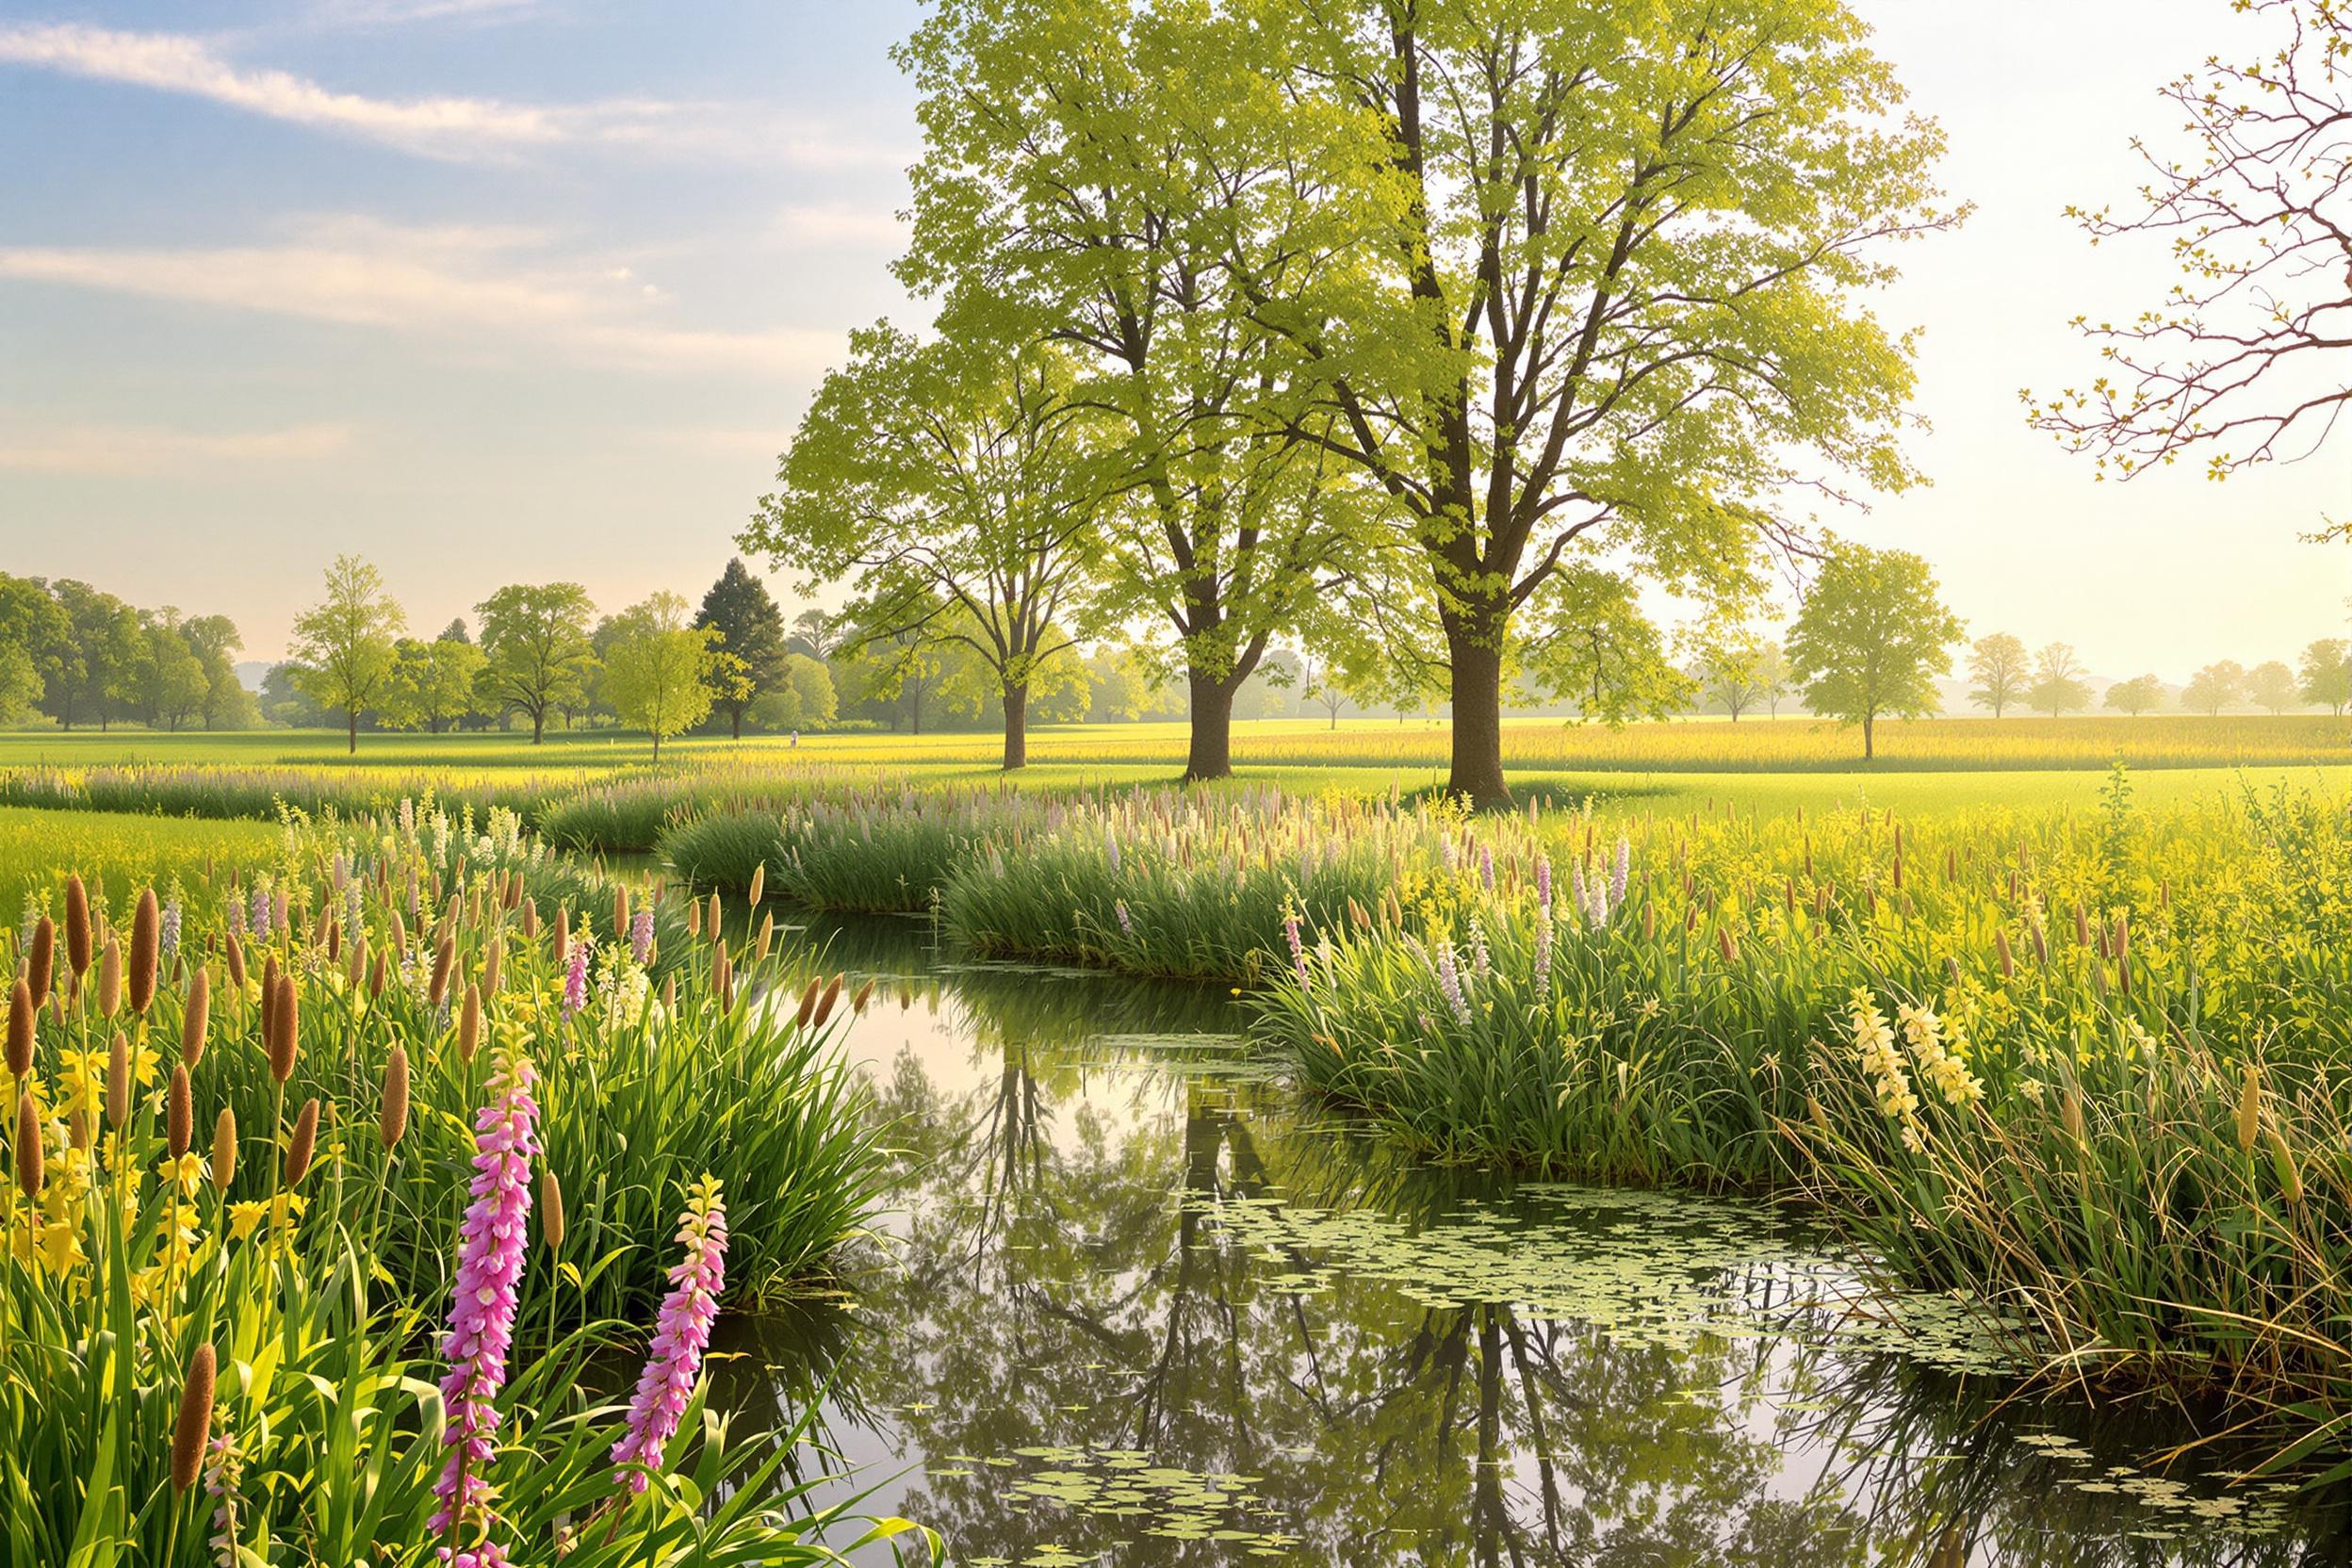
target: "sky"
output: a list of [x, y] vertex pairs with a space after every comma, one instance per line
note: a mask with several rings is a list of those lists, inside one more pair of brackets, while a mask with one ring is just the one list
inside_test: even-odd
[[[922, 14], [914, 0], [701, 0], [689, 8], [572, 0], [277, 0], [265, 4], [83, 4], [0, 0], [0, 571], [88, 579], [139, 604], [231, 615], [255, 659], [275, 658], [335, 553], [366, 554], [428, 635], [504, 581], [578, 580], [608, 610], [667, 587], [696, 598], [724, 564], [813, 388], [855, 325], [929, 318], [889, 277], [918, 139], [912, 93], [887, 56]], [[1922, 328], [1916, 455], [1935, 483], [1836, 520], [1849, 536], [1925, 553], [1970, 629], [2072, 642], [2099, 677], [2155, 672], [2173, 681], [2220, 657], [2252, 664], [2345, 630], [2352, 555], [2297, 541], [2326, 514], [2352, 516], [2352, 443], [2213, 485], [2187, 465], [2118, 484], [2027, 427], [2018, 394], [2082, 383], [2095, 359], [2066, 323], [2154, 302], [2168, 277], [2161, 253], [2089, 247], [2061, 208], [2127, 198], [2134, 183], [2129, 138], [2171, 131], [2155, 88], [2248, 30], [2225, 0], [1855, 0], [1914, 99], [1950, 136], [1944, 186], [1978, 208], [1965, 230], [1906, 247], [1903, 282], [1872, 303], [1886, 320]], [[788, 614], [804, 602], [776, 576]]]

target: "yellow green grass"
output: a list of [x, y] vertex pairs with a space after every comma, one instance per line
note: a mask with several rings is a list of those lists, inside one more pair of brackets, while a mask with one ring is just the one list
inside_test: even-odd
[[254, 862], [270, 855], [279, 832], [257, 822], [184, 820], [67, 810], [0, 808], [0, 919], [11, 920], [28, 893], [43, 896], [60, 890], [73, 871], [120, 899], [147, 884], [164, 888], [177, 878], [193, 892], [203, 886], [206, 869]]

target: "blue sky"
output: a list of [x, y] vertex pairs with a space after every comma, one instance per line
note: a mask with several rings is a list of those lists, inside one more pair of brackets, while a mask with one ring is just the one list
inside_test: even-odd
[[[923, 320], [887, 274], [916, 139], [911, 95], [885, 54], [920, 15], [913, 0], [606, 5], [563, 0], [285, 0], [273, 5], [58, 5], [0, 0], [0, 569], [90, 578], [140, 603], [233, 614], [255, 657], [274, 656], [328, 556], [355, 549], [382, 564], [416, 627], [433, 630], [504, 580], [574, 578], [612, 609], [663, 586], [696, 595], [717, 572], [815, 383], [851, 328], [883, 315]], [[2211, 658], [2278, 658], [2344, 627], [2344, 558], [2295, 542], [2323, 513], [2352, 514], [2352, 448], [2213, 486], [2184, 469], [2106, 485], [2023, 425], [2017, 392], [2082, 379], [2091, 359], [2064, 325], [2078, 311], [2120, 315], [2162, 287], [2160, 258], [2090, 251], [2057, 214], [2064, 203], [2128, 195], [2130, 134], [2167, 130], [2152, 89], [2231, 38], [2228, 0], [1991, 0], [1976, 6], [1860, 0], [1918, 103], [1952, 134], [1947, 187], [1981, 208], [1963, 235], [1912, 247], [1882, 314], [1926, 328], [1920, 406], [1936, 428], [1917, 448], [1937, 484], [1841, 526], [1929, 554], [1971, 629], [2073, 640], [2098, 673], [2183, 676]]]

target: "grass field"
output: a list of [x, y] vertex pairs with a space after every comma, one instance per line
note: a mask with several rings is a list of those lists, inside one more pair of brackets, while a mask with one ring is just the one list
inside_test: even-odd
[[76, 871], [120, 901], [141, 885], [168, 886], [177, 878], [195, 898], [207, 864], [229, 866], [257, 861], [270, 854], [278, 830], [257, 822], [163, 820], [78, 811], [0, 808], [0, 918], [11, 921], [28, 892], [45, 894], [60, 890], [68, 874]]

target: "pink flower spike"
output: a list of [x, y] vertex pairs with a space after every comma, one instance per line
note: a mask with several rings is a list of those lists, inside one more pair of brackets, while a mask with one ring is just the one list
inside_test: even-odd
[[[490, 1521], [488, 1470], [500, 1417], [494, 1401], [506, 1378], [526, 1252], [524, 1232], [532, 1196], [531, 1167], [540, 1149], [535, 1133], [534, 1070], [529, 1058], [518, 1054], [501, 1059], [489, 1086], [490, 1101], [477, 1115], [471, 1200], [462, 1222], [459, 1265], [442, 1354], [450, 1365], [441, 1384], [447, 1409], [443, 1441], [449, 1453], [434, 1491], [442, 1502], [430, 1526], [435, 1533], [447, 1531], [454, 1521], [485, 1527]], [[458, 1561], [487, 1568], [505, 1560], [499, 1547], [484, 1543], [458, 1553]]]
[[[668, 1272], [672, 1287], [660, 1311], [656, 1331], [630, 1407], [627, 1432], [611, 1452], [615, 1464], [660, 1468], [667, 1441], [675, 1434], [693, 1392], [718, 1310], [728, 1235], [720, 1183], [707, 1174], [696, 1184], [681, 1219], [677, 1239], [684, 1245], [684, 1258]], [[620, 1483], [635, 1494], [644, 1492], [649, 1482], [644, 1469], [623, 1471]]]

